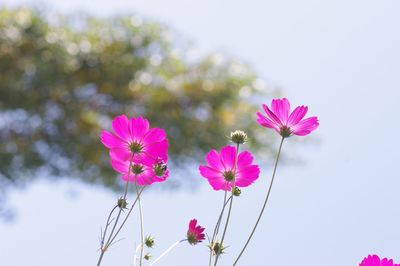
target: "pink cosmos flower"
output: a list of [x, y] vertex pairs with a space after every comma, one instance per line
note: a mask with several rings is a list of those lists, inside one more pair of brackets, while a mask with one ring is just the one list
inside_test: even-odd
[[[137, 183], [139, 186], [149, 185], [155, 182], [161, 182], [166, 180], [169, 174], [166, 164], [161, 160], [153, 160], [145, 157], [138, 159], [133, 159], [132, 164], [126, 160], [121, 160], [116, 157], [111, 158], [111, 164], [113, 169], [122, 174], [122, 179], [125, 181]], [[131, 170], [128, 169], [131, 164]]]
[[392, 259], [388, 260], [390, 259], [385, 258], [381, 260], [378, 255], [369, 255], [368, 257], [364, 258], [362, 262], [358, 265], [361, 266], [400, 266], [400, 264], [394, 264]]
[[134, 117], [129, 120], [125, 115], [119, 115], [112, 120], [113, 133], [106, 131], [102, 131], [100, 139], [105, 146], [110, 149], [110, 155], [112, 158], [116, 158], [120, 160], [130, 160], [132, 157], [136, 159], [146, 157], [153, 159], [159, 158], [164, 161], [167, 161], [167, 156], [168, 142], [165, 131], [159, 128], [150, 128], [148, 120], [141, 117], [134, 118]]
[[204, 239], [205, 241], [205, 234], [203, 233], [205, 229], [199, 225], [197, 225], [197, 221], [196, 219], [192, 219], [189, 223], [189, 228], [187, 232], [187, 240], [190, 244], [194, 245], [203, 241]]
[[262, 106], [266, 114], [266, 116], [260, 112], [257, 112], [257, 121], [262, 127], [272, 128], [282, 136], [287, 137], [291, 136], [292, 134], [300, 136], [304, 136], [309, 134], [319, 126], [318, 118], [316, 116], [303, 119], [308, 111], [308, 106], [297, 106], [290, 114], [290, 105], [289, 101], [285, 98], [282, 99], [273, 99], [271, 105], [271, 110], [267, 105], [263, 104]]
[[252, 164], [253, 160], [253, 157], [251, 153], [247, 151], [239, 152], [236, 169], [236, 179], [235, 175], [236, 148], [232, 146], [226, 146], [221, 149], [220, 154], [216, 150], [212, 150], [206, 155], [205, 159], [208, 164], [199, 166], [200, 174], [207, 179], [214, 190], [220, 190], [231, 191], [234, 178], [236, 187], [246, 187], [253, 183], [258, 178], [260, 171], [258, 165]]

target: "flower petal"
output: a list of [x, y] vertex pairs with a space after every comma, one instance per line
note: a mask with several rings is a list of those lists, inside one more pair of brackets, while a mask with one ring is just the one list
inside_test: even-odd
[[143, 144], [148, 145], [155, 142], [159, 142], [164, 141], [167, 137], [167, 136], [164, 130], [159, 128], [154, 128], [147, 131], [147, 132], [143, 138], [142, 141]]
[[238, 171], [235, 183], [237, 187], [244, 187], [248, 186], [258, 179], [260, 172], [258, 165], [252, 165], [239, 169], [238, 170]]
[[251, 164], [253, 160], [253, 157], [251, 153], [247, 151], [243, 151], [239, 153], [237, 165], [237, 169], [240, 169], [245, 167]]
[[280, 118], [276, 117], [278, 116], [272, 112], [267, 105], [263, 104], [262, 106], [267, 115], [271, 121], [275, 122], [279, 127], [283, 125], [283, 124], [280, 119]]
[[128, 148], [124, 147], [118, 147], [116, 148], [112, 148], [109, 153], [111, 158], [120, 160], [124, 161], [125, 160], [130, 160], [132, 156], [132, 154], [129, 150]]
[[306, 114], [308, 110], [308, 107], [306, 106], [297, 106], [294, 111], [290, 114], [287, 124], [288, 127], [294, 126], [302, 120]]
[[226, 146], [222, 148], [220, 154], [221, 161], [223, 164], [225, 168], [225, 170], [232, 170], [234, 167], [236, 156], [236, 148], [232, 146]]
[[258, 115], [257, 121], [260, 125], [268, 128], [272, 128], [276, 130], [279, 134], [279, 124], [278, 124], [275, 122], [274, 122], [268, 118], [264, 116], [261, 112], [257, 112], [257, 117]]
[[224, 171], [224, 166], [221, 161], [220, 157], [217, 151], [213, 149], [207, 154], [205, 159], [208, 165], [216, 170], [221, 172]]
[[131, 141], [131, 136], [128, 124], [129, 124], [129, 122], [128, 118], [124, 115], [119, 115], [113, 119], [112, 124], [113, 129], [117, 136], [124, 140], [128, 142]]
[[273, 99], [271, 105], [272, 112], [279, 118], [282, 124], [286, 125], [288, 118], [290, 110], [290, 105], [289, 101], [285, 98], [281, 98], [283, 99]]
[[145, 155], [153, 159], [154, 160], [160, 159], [166, 162], [168, 159], [167, 151], [169, 145], [167, 139], [163, 140], [165, 141], [159, 142], [155, 142], [145, 147], [144, 151]]
[[137, 117], [137, 118], [132, 117], [129, 122], [129, 127], [132, 137], [133, 140], [136, 141], [140, 141], [142, 140], [149, 129], [149, 124], [148, 120], [141, 117]]
[[307, 135], [317, 128], [319, 126], [318, 119], [317, 117], [311, 117], [301, 121], [296, 125], [290, 128], [292, 129], [293, 134], [300, 136], [304, 136]]
[[111, 159], [111, 164], [113, 169], [118, 172], [122, 174], [127, 174], [127, 173], [129, 170], [129, 161], [123, 161], [116, 159]]
[[100, 139], [104, 146], [105, 146], [108, 148], [115, 148], [120, 147], [118, 148], [126, 147], [126, 142], [113, 134], [107, 131], [102, 131], [101, 136], [100, 134]]
[[204, 177], [208, 179], [211, 178], [213, 179], [220, 178], [224, 179], [221, 173], [214, 169], [210, 167], [201, 165], [199, 167], [200, 174]]

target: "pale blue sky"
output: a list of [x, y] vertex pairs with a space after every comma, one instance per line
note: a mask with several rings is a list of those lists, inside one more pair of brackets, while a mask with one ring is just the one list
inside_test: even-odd
[[[269, 206], [256, 235], [240, 265], [270, 266], [339, 266], [355, 265], [370, 252], [392, 257], [399, 263], [400, 231], [400, 175], [398, 171], [400, 140], [396, 135], [400, 130], [398, 104], [400, 97], [400, 0], [369, 1], [212, 1], [155, 0], [125, 1], [121, 0], [105, 1], [65, 1], [47, 0], [42, 2], [61, 12], [72, 13], [76, 10], [85, 10], [96, 15], [104, 15], [136, 13], [167, 24], [194, 41], [200, 52], [223, 51], [236, 56], [253, 65], [261, 76], [276, 85], [283, 87], [285, 94], [294, 104], [307, 104], [311, 113], [320, 117], [321, 127], [307, 139], [317, 138], [322, 142], [318, 145], [307, 145], [289, 140], [282, 151], [287, 154], [294, 151], [305, 161], [304, 165], [296, 165], [280, 168]], [[77, 184], [40, 181], [25, 190], [12, 192], [9, 201], [20, 215], [14, 224], [0, 224], [0, 265], [14, 266], [47, 266], [94, 265], [96, 258], [97, 238], [107, 212], [117, 196], [108, 191]], [[146, 194], [144, 199], [146, 227], [157, 239], [156, 255], [184, 234], [188, 219], [195, 217], [208, 228], [214, 223], [222, 195], [211, 191], [206, 183], [200, 189], [194, 192], [155, 192]], [[258, 162], [264, 166], [262, 178], [236, 202], [227, 243], [230, 247], [220, 265], [231, 265], [233, 255], [237, 254], [254, 221], [271, 174], [270, 162]], [[124, 232], [126, 239], [114, 246], [104, 261], [104, 265], [132, 265], [133, 238], [137, 240], [137, 219], [133, 218]], [[182, 245], [159, 263], [166, 266], [187, 265], [206, 265], [206, 248]], [[29, 2], [23, 0], [1, 0], [9, 6]], [[68, 196], [71, 189], [78, 192], [78, 197], [72, 199]]]

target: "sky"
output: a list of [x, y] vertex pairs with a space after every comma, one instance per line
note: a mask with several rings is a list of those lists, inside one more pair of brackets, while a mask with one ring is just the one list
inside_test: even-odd
[[[136, 0], [91, 1], [77, 0], [64, 1], [48, 0], [37, 2], [18, 0], [1, 0], [0, 5], [15, 6], [28, 3], [47, 6], [56, 11], [70, 14], [79, 10], [102, 16], [118, 14], [139, 14], [170, 26], [191, 40], [201, 53], [220, 51], [239, 58], [253, 66], [261, 77], [282, 88], [286, 97], [292, 102], [292, 106], [307, 104], [311, 115], [319, 115], [320, 128], [304, 139], [318, 141], [314, 145], [290, 139], [284, 144], [283, 154], [300, 156], [303, 163], [279, 167], [268, 208], [254, 238], [239, 265], [310, 266], [358, 265], [362, 258], [371, 253], [393, 258], [400, 264], [400, 177], [398, 170], [400, 141], [396, 134], [400, 130], [398, 104], [400, 97], [400, 15], [400, 1], [315, 1], [232, 1]], [[0, 223], [0, 264], [12, 266], [93, 265], [97, 258], [98, 236], [107, 214], [118, 195], [107, 190], [65, 181], [56, 183], [40, 180], [25, 189], [10, 192], [9, 203], [19, 215], [14, 223]], [[195, 217], [209, 229], [214, 224], [223, 195], [212, 191], [198, 173], [199, 189], [174, 192], [157, 190], [143, 195], [146, 230], [156, 237], [156, 248], [151, 251], [155, 257], [174, 242], [183, 238], [189, 219]], [[238, 253], [255, 220], [272, 173], [271, 162], [259, 162], [263, 169], [262, 175], [255, 185], [245, 191], [235, 203], [226, 242], [229, 247], [219, 265], [231, 265], [233, 257]], [[134, 246], [139, 242], [137, 216], [133, 216], [123, 233], [125, 239], [114, 246], [106, 256], [103, 265], [132, 265]], [[207, 248], [201, 245], [193, 247], [183, 243], [160, 261], [159, 265], [207, 265]]]

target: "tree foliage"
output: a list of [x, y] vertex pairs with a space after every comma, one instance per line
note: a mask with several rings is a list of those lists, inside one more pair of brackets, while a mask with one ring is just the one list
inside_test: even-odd
[[78, 18], [57, 16], [28, 9], [3, 9], [0, 13], [0, 175], [3, 180], [23, 181], [42, 176], [79, 178], [87, 182], [99, 182], [111, 187], [116, 184], [115, 174], [110, 167], [108, 155], [98, 140], [101, 129], [109, 129], [113, 117], [122, 113], [132, 116], [144, 116], [150, 120], [152, 126], [166, 128], [170, 143], [170, 157], [177, 166], [188, 161], [196, 160], [211, 148], [218, 148], [227, 142], [226, 136], [234, 129], [243, 129], [249, 133], [253, 147], [268, 144], [264, 134], [259, 138], [254, 113], [258, 106], [257, 98], [266, 101], [267, 95], [255, 73], [245, 64], [218, 54], [211, 54], [192, 61], [188, 56], [188, 46], [177, 38], [171, 30], [157, 23], [145, 22], [138, 16], [102, 19], [86, 16]]

